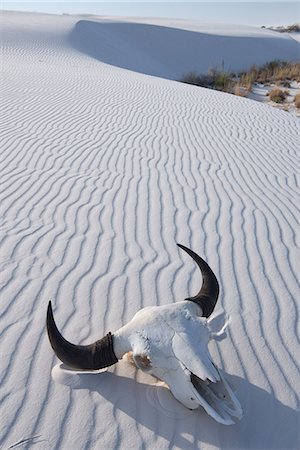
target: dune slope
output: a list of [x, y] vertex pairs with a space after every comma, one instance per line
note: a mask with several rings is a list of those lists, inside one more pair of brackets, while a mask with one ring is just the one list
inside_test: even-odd
[[[299, 447], [299, 400], [300, 370], [299, 301], [299, 119], [253, 101], [134, 72], [109, 64], [110, 47], [106, 46], [107, 59], [102, 62], [74, 46], [73, 37], [83, 18], [17, 13], [2, 13], [3, 69], [1, 88], [2, 127], [1, 142], [1, 366], [1, 419], [0, 448], [73, 449], [107, 448], [112, 449], [152, 448], [293, 449]], [[140, 307], [179, 301], [196, 292], [200, 279], [194, 265], [176, 248], [176, 241], [188, 246], [206, 258], [218, 276], [221, 290], [215, 321], [229, 320], [226, 340], [212, 342], [210, 349], [215, 361], [228, 375], [229, 382], [235, 386], [244, 411], [244, 418], [231, 428], [219, 425], [202, 410], [188, 411], [176, 402], [165, 387], [123, 361], [104, 374], [63, 375], [54, 367], [57, 363], [46, 336], [45, 317], [48, 301], [52, 300], [58, 325], [67, 338], [77, 343], [89, 343], [126, 323]], [[132, 46], [133, 34], [127, 40], [125, 27], [124, 45]]]
[[133, 21], [116, 21], [101, 19], [83, 19], [77, 22], [70, 36], [70, 42], [76, 48], [98, 59], [103, 62], [131, 70], [170, 79], [180, 80], [183, 75], [191, 71], [205, 73], [212, 68], [237, 72], [248, 69], [254, 64], [259, 66], [276, 59], [291, 61], [300, 60], [300, 50], [299, 43], [286, 34], [282, 34], [269, 30], [231, 25], [209, 25], [198, 23], [190, 24], [183, 21], [176, 21], [165, 23], [158, 20], [146, 23]]

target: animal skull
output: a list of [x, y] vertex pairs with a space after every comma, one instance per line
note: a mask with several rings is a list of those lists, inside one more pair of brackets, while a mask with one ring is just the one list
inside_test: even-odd
[[50, 301], [48, 306], [47, 319], [47, 327], [49, 339], [54, 352], [61, 361], [71, 368], [83, 370], [95, 370], [113, 365], [127, 353], [132, 352], [133, 360], [138, 368], [155, 376], [166, 383], [177, 400], [190, 409], [195, 409], [201, 406], [216, 420], [224, 424], [234, 424], [232, 417], [240, 418], [243, 414], [240, 405], [235, 395], [223, 376], [214, 364], [208, 350], [208, 343], [211, 337], [210, 331], [207, 325], [207, 319], [213, 311], [219, 295], [219, 287], [218, 282], [213, 272], [206, 262], [190, 249], [178, 244], [185, 251], [192, 257], [199, 267], [203, 276], [202, 286], [198, 294], [181, 302], [161, 306], [147, 307], [142, 309], [136, 313], [132, 320], [113, 334], [109, 333], [101, 339], [90, 345], [75, 345], [65, 340], [56, 327]]

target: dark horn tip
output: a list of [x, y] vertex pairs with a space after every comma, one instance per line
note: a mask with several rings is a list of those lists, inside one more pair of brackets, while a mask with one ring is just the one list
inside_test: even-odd
[[48, 317], [49, 319], [51, 315], [53, 317], [52, 305], [51, 301], [49, 301], [47, 309], [47, 323], [48, 321]]
[[48, 335], [49, 335], [50, 328], [53, 323], [55, 323], [53, 314], [52, 305], [51, 301], [49, 301], [47, 309], [47, 312], [46, 323]]
[[177, 243], [179, 247], [191, 256], [198, 266], [202, 274], [202, 285], [200, 290], [196, 296], [185, 299], [193, 302], [197, 304], [201, 307], [203, 317], [208, 318], [212, 313], [216, 305], [219, 294], [219, 286], [218, 281], [214, 273], [206, 261], [201, 258], [200, 256], [190, 249], [186, 247], [181, 244]]

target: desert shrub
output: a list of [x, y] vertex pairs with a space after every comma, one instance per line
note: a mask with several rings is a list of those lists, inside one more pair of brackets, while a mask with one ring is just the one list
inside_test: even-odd
[[296, 95], [294, 100], [295, 104], [295, 107], [299, 109], [300, 109], [300, 93]]
[[255, 70], [251, 69], [245, 74], [249, 77], [251, 73], [251, 80], [253, 83], [253, 80], [265, 84], [272, 82], [284, 82], [285, 80], [290, 81], [294, 79], [298, 81], [300, 78], [300, 63], [290, 63], [288, 62], [275, 60], [268, 63]]
[[286, 80], [290, 81], [293, 80], [300, 81], [300, 63], [282, 63], [280, 67], [279, 67], [274, 71], [273, 76], [274, 81], [282, 80]]
[[209, 87], [213, 88], [213, 84], [214, 84], [213, 80], [213, 76], [209, 74], [203, 75], [205, 74], [197, 74], [196, 72], [192, 71], [184, 75], [180, 81], [185, 83], [199, 86], [204, 87]]
[[240, 74], [240, 82], [241, 86], [245, 87], [250, 93], [252, 86], [256, 79], [256, 74], [255, 70], [248, 71], [250, 72]]
[[221, 71], [223, 72], [216, 72], [214, 78], [214, 88], [221, 91], [230, 92], [234, 85], [232, 78], [232, 74], [225, 72]]
[[269, 97], [273, 102], [278, 103], [284, 103], [285, 100], [288, 94], [287, 91], [283, 91], [280, 89], [276, 88], [269, 92]]
[[233, 87], [232, 76], [234, 75], [226, 72], [220, 72], [212, 68], [207, 74], [198, 74], [192, 71], [183, 76], [181, 80], [182, 82], [199, 86], [219, 90], [229, 92], [232, 85]]

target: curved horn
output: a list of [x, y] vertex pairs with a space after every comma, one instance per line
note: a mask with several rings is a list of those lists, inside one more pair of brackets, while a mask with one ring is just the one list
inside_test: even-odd
[[101, 369], [109, 366], [115, 364], [118, 360], [114, 352], [113, 345], [113, 335], [109, 333], [101, 339], [89, 345], [75, 345], [67, 341], [60, 333], [56, 325], [54, 320], [51, 302], [49, 301], [47, 313], [47, 330], [49, 339], [52, 347], [57, 357], [70, 368], [85, 370], [92, 370]]
[[180, 244], [177, 244], [178, 246], [190, 255], [197, 264], [201, 271], [203, 280], [202, 285], [200, 290], [196, 296], [184, 299], [194, 302], [200, 306], [202, 310], [204, 317], [209, 317], [212, 313], [216, 304], [218, 298], [219, 292], [219, 285], [216, 277], [212, 270], [206, 262], [199, 256], [196, 253]]

